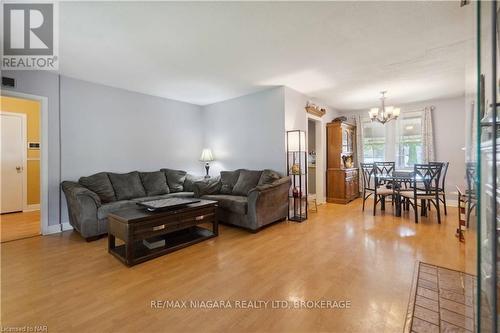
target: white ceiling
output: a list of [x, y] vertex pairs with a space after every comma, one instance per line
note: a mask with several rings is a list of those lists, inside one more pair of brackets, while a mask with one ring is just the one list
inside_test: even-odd
[[462, 95], [464, 90], [466, 32], [465, 21], [465, 9], [460, 8], [457, 1], [435, 2], [325, 2], [303, 3], [266, 2], [138, 3], [60, 2], [60, 72], [65, 75], [143, 93], [204, 105], [247, 94], [270, 86], [285, 85], [321, 100], [333, 107], [344, 110], [364, 108], [379, 104], [379, 91], [388, 89], [388, 103], [402, 103]]

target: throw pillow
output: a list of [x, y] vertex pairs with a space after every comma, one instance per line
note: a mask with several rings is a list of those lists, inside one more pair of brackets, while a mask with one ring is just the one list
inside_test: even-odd
[[171, 192], [181, 192], [184, 190], [184, 186], [183, 186], [186, 178], [187, 172], [185, 171], [180, 170], [164, 169], [159, 170], [165, 173], [170, 191]]
[[203, 181], [205, 177], [201, 176], [194, 176], [190, 174], [187, 174], [183, 185], [183, 191], [188, 192], [194, 192], [194, 185], [196, 182]]
[[134, 198], [144, 197], [146, 196], [146, 192], [143, 186], [138, 172], [136, 171], [124, 174], [110, 173], [108, 174], [114, 189], [118, 200], [126, 200]]
[[80, 184], [98, 195], [102, 203], [107, 203], [112, 202], [116, 200], [115, 192], [112, 185], [107, 173], [106, 172], [102, 172], [86, 177], [81, 177], [79, 180], [79, 184]]
[[237, 170], [233, 171], [221, 171], [220, 176], [221, 184], [220, 193], [223, 194], [232, 194], [233, 188], [235, 185], [237, 181], [239, 176], [240, 170]]
[[262, 173], [262, 174], [259, 180], [258, 185], [270, 184], [281, 178], [281, 175], [277, 172], [273, 170], [267, 169], [265, 169]]
[[232, 193], [234, 195], [247, 196], [249, 191], [257, 186], [262, 173], [261, 171], [245, 170], [241, 170], [237, 182], [234, 187]]
[[166, 177], [164, 172], [158, 171], [153, 172], [141, 172], [140, 175], [141, 180], [144, 187], [148, 196], [167, 194], [170, 192], [168, 186]]
[[211, 178], [210, 180], [206, 181], [204, 180], [195, 182], [193, 186], [194, 197], [198, 198], [202, 196], [207, 195], [218, 194], [220, 191], [221, 185], [220, 178], [218, 177], [216, 178]]

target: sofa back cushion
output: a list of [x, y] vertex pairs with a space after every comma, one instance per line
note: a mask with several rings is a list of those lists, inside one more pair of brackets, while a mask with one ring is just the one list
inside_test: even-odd
[[147, 196], [161, 195], [170, 193], [166, 177], [164, 172], [158, 171], [153, 172], [140, 172], [140, 177], [143, 185], [146, 192]]
[[126, 200], [134, 198], [144, 197], [146, 196], [146, 192], [143, 186], [138, 172], [136, 171], [124, 174], [109, 173], [109, 177], [115, 191], [116, 197], [119, 200]]
[[163, 172], [164, 172], [166, 176], [168, 185], [170, 190], [170, 192], [180, 192], [184, 191], [184, 183], [186, 178], [187, 172], [185, 171], [180, 170], [164, 169], [159, 170]]
[[107, 203], [112, 202], [117, 200], [116, 198], [114, 189], [110, 180], [106, 172], [102, 172], [86, 177], [81, 177], [79, 180], [79, 184], [80, 184], [98, 195], [102, 203]]
[[264, 169], [266, 170], [263, 170], [260, 178], [257, 185], [261, 185], [270, 184], [278, 180], [282, 177], [281, 174], [273, 170], [268, 169]]
[[232, 193], [234, 195], [243, 196], [247, 196], [250, 190], [256, 187], [261, 177], [262, 171], [252, 170], [241, 170], [237, 181], [233, 188]]
[[187, 174], [183, 185], [183, 191], [188, 192], [193, 192], [195, 191], [195, 187], [194, 184], [199, 181], [203, 181], [205, 177], [201, 176], [194, 176], [190, 174]]
[[237, 181], [239, 176], [240, 170], [237, 170], [233, 171], [221, 171], [220, 176], [220, 180], [221, 184], [220, 191], [221, 194], [232, 194], [233, 190], [233, 188], [235, 185]]

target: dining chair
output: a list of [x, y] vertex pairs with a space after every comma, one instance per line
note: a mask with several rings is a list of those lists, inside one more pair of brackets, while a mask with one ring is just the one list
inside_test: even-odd
[[446, 196], [445, 189], [446, 177], [449, 165], [449, 162], [431, 162], [428, 164], [441, 164], [442, 168], [439, 183], [439, 197], [444, 206], [444, 211], [445, 215], [447, 215]]
[[[374, 200], [373, 215], [376, 216], [376, 207], [378, 203], [381, 203], [381, 210], [385, 210], [385, 200], [387, 196], [391, 196], [392, 202], [394, 204], [394, 193], [392, 181], [389, 179], [394, 175], [395, 167], [395, 162], [375, 162], [374, 165], [375, 180], [374, 193]], [[387, 177], [387, 179], [383, 178]]]
[[363, 179], [363, 204], [362, 211], [364, 211], [365, 207], [365, 201], [373, 194], [375, 198], [375, 168], [373, 163], [361, 163], [361, 167]]
[[418, 223], [418, 200], [421, 200], [421, 214], [425, 217], [427, 210], [427, 205], [430, 201], [435, 207], [437, 212], [438, 223], [441, 224], [439, 189], [440, 188], [439, 184], [440, 176], [442, 168], [442, 164], [414, 164], [414, 176], [412, 190], [400, 191], [399, 193], [401, 197], [406, 198], [407, 202], [413, 207], [415, 216], [415, 223]]
[[395, 162], [375, 162], [374, 165], [376, 170], [376, 174], [379, 175], [387, 176], [391, 176], [394, 174], [395, 170]]
[[467, 192], [466, 201], [467, 206], [466, 211], [466, 225], [469, 229], [470, 219], [470, 215], [472, 210], [476, 209], [477, 214], [477, 207], [476, 186], [475, 182], [477, 169], [476, 164], [472, 162], [468, 162], [466, 165], [466, 175], [467, 185], [466, 194]]

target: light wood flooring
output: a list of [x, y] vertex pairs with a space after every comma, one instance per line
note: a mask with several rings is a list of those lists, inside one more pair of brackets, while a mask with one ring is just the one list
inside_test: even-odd
[[[450, 207], [448, 215], [439, 226], [435, 217], [423, 219], [416, 225], [410, 212], [399, 218], [393, 216], [390, 203], [386, 212], [373, 217], [370, 208], [361, 213], [361, 199], [347, 205], [321, 204], [318, 213], [310, 213], [310, 219], [304, 223], [282, 222], [255, 234], [231, 227], [221, 227], [220, 236], [128, 269], [107, 252], [106, 238], [88, 244], [74, 232], [25, 239], [1, 244], [1, 326], [47, 325], [49, 332], [329, 332], [399, 332], [403, 330], [416, 260], [475, 274], [475, 231], [466, 231], [466, 242], [461, 244], [454, 235], [457, 222], [456, 208]], [[303, 301], [326, 300], [347, 300], [351, 302], [351, 309], [153, 309], [150, 302], [158, 300], [200, 301], [221, 300]]]
[[40, 211], [35, 211], [4, 214], [0, 214], [0, 242], [5, 242], [40, 235]]

